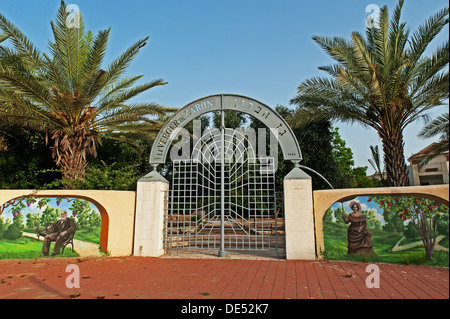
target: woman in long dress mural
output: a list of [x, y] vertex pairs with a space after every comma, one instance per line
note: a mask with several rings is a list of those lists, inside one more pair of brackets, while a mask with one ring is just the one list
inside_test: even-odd
[[376, 255], [372, 248], [373, 244], [371, 240], [372, 233], [367, 227], [366, 220], [366, 216], [361, 213], [361, 204], [355, 201], [351, 201], [349, 206], [352, 210], [351, 214], [346, 215], [345, 213], [342, 213], [342, 218], [346, 224], [350, 223], [350, 224], [347, 230], [348, 248], [347, 255], [358, 255], [362, 254], [369, 255]]

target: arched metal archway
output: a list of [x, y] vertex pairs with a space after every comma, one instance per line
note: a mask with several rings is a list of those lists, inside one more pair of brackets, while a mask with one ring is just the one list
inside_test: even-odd
[[275, 110], [264, 104], [254, 99], [242, 95], [220, 94], [205, 97], [190, 103], [181, 109], [169, 119], [160, 131], [153, 144], [150, 156], [150, 164], [156, 165], [165, 163], [167, 154], [173, 140], [177, 138], [179, 130], [194, 119], [204, 114], [209, 112], [230, 110], [248, 114], [260, 121], [270, 129], [277, 132], [277, 139], [282, 150], [284, 160], [290, 160], [296, 163], [300, 162], [302, 158], [301, 151], [297, 140], [292, 130], [283, 118]]

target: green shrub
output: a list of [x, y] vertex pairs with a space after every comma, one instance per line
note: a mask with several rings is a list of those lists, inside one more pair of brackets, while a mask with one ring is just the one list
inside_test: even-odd
[[15, 240], [21, 237], [22, 236], [22, 232], [19, 227], [16, 224], [12, 223], [3, 234], [3, 238], [11, 240]]

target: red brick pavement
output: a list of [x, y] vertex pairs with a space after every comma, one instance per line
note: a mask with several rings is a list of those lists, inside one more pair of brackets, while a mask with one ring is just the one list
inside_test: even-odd
[[[233, 259], [202, 259], [127, 257], [105, 257], [101, 258], [50, 258], [31, 260], [0, 260], [0, 299], [45, 298], [111, 298], [132, 299], [136, 298], [155, 299], [392, 299], [449, 299], [449, 268], [382, 264], [378, 264], [380, 271], [380, 288], [367, 288], [365, 282], [368, 275], [365, 263], [330, 261], [300, 261]], [[80, 288], [66, 288], [66, 278], [72, 273], [65, 270], [68, 264], [77, 264], [80, 271]]]

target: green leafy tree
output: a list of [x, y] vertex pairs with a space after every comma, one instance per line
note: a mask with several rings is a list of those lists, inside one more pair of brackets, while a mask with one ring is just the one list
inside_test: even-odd
[[[348, 187], [344, 178], [338, 168], [332, 153], [333, 152], [331, 126], [330, 121], [321, 121], [307, 124], [293, 128], [293, 132], [299, 143], [301, 148], [303, 159], [301, 164], [314, 170], [326, 178], [334, 188], [343, 188]], [[281, 190], [283, 183], [283, 178], [293, 168], [293, 164], [289, 161], [282, 161], [281, 148], [279, 154], [277, 177], [277, 188]], [[327, 183], [314, 173], [307, 171], [312, 178], [313, 189], [329, 189], [330, 187]], [[293, 110], [279, 104], [275, 109], [284, 119], [288, 119], [293, 115]], [[252, 120], [251, 126], [255, 128], [266, 126], [256, 120]]]
[[381, 182], [375, 181], [367, 177], [367, 172], [368, 166], [363, 166], [365, 167], [356, 167], [352, 169], [353, 176], [354, 180], [354, 186], [357, 187], [362, 188], [373, 187], [377, 187], [382, 186]]
[[428, 118], [427, 112], [436, 106], [444, 105], [449, 96], [449, 75], [448, 71], [449, 53], [448, 39], [427, 57], [425, 53], [430, 44], [448, 24], [448, 7], [440, 10], [429, 18], [411, 35], [406, 23], [400, 21], [404, 1], [400, 0], [390, 19], [387, 6], [380, 9], [379, 27], [366, 28], [366, 38], [358, 32], [353, 32], [350, 40], [339, 37], [330, 37], [314, 36], [313, 39], [336, 63], [330, 66], [323, 66], [318, 69], [328, 73], [331, 78], [323, 77], [315, 77], [308, 79], [299, 85], [297, 96], [290, 101], [299, 107], [290, 120], [292, 127], [310, 121], [329, 119], [351, 124], [358, 123], [374, 129], [382, 141], [384, 160], [388, 186], [407, 186], [409, 182], [404, 154], [403, 130], [418, 119]]
[[80, 229], [89, 227], [89, 215], [91, 210], [90, 205], [90, 203], [86, 201], [75, 199], [72, 203], [70, 209], [72, 212], [72, 216], [77, 219], [76, 220], [77, 224]]
[[102, 66], [111, 29], [100, 31], [96, 36], [85, 30], [84, 21], [80, 16], [79, 28], [71, 28], [66, 25], [68, 14], [65, 4], [62, 0], [55, 22], [50, 22], [54, 40], [49, 42], [50, 54], [41, 52], [23, 33], [4, 16], [0, 13], [0, 29], [3, 33], [0, 46], [0, 127], [8, 127], [18, 125], [46, 133], [48, 138], [53, 141], [52, 155], [64, 178], [73, 180], [85, 176], [86, 158], [88, 154], [96, 155], [96, 148], [101, 136], [140, 146], [136, 141], [140, 139], [152, 140], [162, 126], [157, 117], [162, 116], [174, 110], [152, 103], [134, 103], [130, 100], [142, 92], [167, 83], [161, 79], [141, 84], [137, 83], [143, 76], [124, 77], [125, 72], [132, 61], [146, 44], [148, 37], [136, 42], [106, 67]]
[[40, 213], [28, 213], [26, 216], [26, 228], [30, 230], [33, 230], [37, 228], [40, 224]]
[[91, 214], [89, 219], [90, 225], [93, 228], [97, 227], [101, 227], [101, 215], [97, 212], [93, 210], [92, 209]]
[[325, 213], [323, 217], [323, 221], [324, 225], [326, 223], [332, 223], [333, 221], [333, 211], [330, 207]]
[[70, 208], [72, 212], [73, 217], [76, 218], [76, 223], [80, 229], [93, 229], [101, 226], [101, 219], [100, 215], [93, 210], [89, 201], [83, 200], [75, 199], [72, 204]]
[[23, 213], [19, 211], [19, 212], [15, 213], [17, 214], [13, 217], [13, 224], [14, 224], [19, 228], [17, 229], [23, 230], [24, 228], [24, 217]]
[[406, 225], [403, 235], [407, 238], [410, 239], [420, 239], [420, 236], [417, 230], [411, 222]]
[[336, 223], [336, 224], [345, 225], [345, 223], [342, 218], [342, 214], [345, 213], [345, 209], [343, 207], [339, 207], [334, 210], [334, 219]]
[[377, 218], [374, 210], [364, 210], [360, 212], [366, 216], [366, 219], [367, 227], [372, 230], [381, 230], [381, 223]]
[[[230, 110], [226, 110], [224, 116], [224, 123], [226, 128], [231, 128], [233, 129], [242, 128], [246, 122], [246, 118], [244, 113], [232, 111]], [[213, 121], [214, 125], [217, 129], [221, 127], [221, 112], [214, 112], [213, 115]]]
[[23, 230], [24, 226], [24, 216], [22, 212], [22, 211], [25, 207], [25, 203], [21, 202], [13, 208], [11, 210], [13, 217], [13, 223], [19, 230]]
[[3, 237], [3, 235], [5, 231], [8, 227], [8, 223], [6, 222], [5, 221], [5, 220], [3, 216], [0, 216], [0, 239], [4, 238]]
[[46, 227], [48, 223], [53, 223], [57, 221], [60, 218], [59, 213], [59, 208], [55, 210], [53, 207], [47, 206], [46, 207], [41, 215], [41, 217], [40, 226], [45, 227]]
[[368, 198], [368, 201], [373, 201], [379, 204], [379, 208], [383, 210], [383, 217], [385, 224], [382, 229], [387, 232], [392, 232], [396, 235], [403, 232], [405, 227], [404, 220], [398, 218], [398, 214], [396, 214], [397, 210], [397, 207], [393, 205], [393, 198], [389, 196], [378, 196], [373, 198], [371, 197]]
[[351, 148], [347, 147], [346, 142], [342, 138], [337, 127], [331, 127], [332, 141], [332, 152], [334, 160], [340, 173], [340, 175], [343, 181], [343, 187], [357, 187], [361, 188], [368, 187], [374, 187], [378, 186], [377, 183], [371, 180], [367, 176], [367, 167], [354, 167], [354, 162], [353, 153]]
[[87, 174], [84, 178], [75, 180], [64, 179], [60, 182], [72, 189], [93, 189], [116, 190], [135, 190], [136, 188], [137, 181], [140, 177], [137, 168], [137, 164], [116, 168], [116, 163], [109, 165], [102, 161], [101, 161], [100, 165], [92, 165], [86, 169]]
[[350, 186], [353, 182], [353, 173], [352, 168], [354, 165], [353, 153], [351, 149], [346, 146], [346, 142], [342, 138], [339, 133], [339, 128], [333, 126], [331, 130], [332, 138], [332, 151], [333, 157], [344, 179], [346, 184]]
[[402, 196], [398, 197], [392, 196], [388, 196], [384, 197], [377, 197], [372, 200], [380, 204], [380, 207], [385, 209], [385, 213], [384, 218], [388, 217], [389, 220], [399, 220], [403, 226], [405, 221], [409, 220], [418, 232], [424, 245], [427, 258], [432, 258], [434, 255], [434, 251], [436, 244], [438, 221], [441, 217], [448, 220], [448, 207], [430, 199], [410, 196]]

